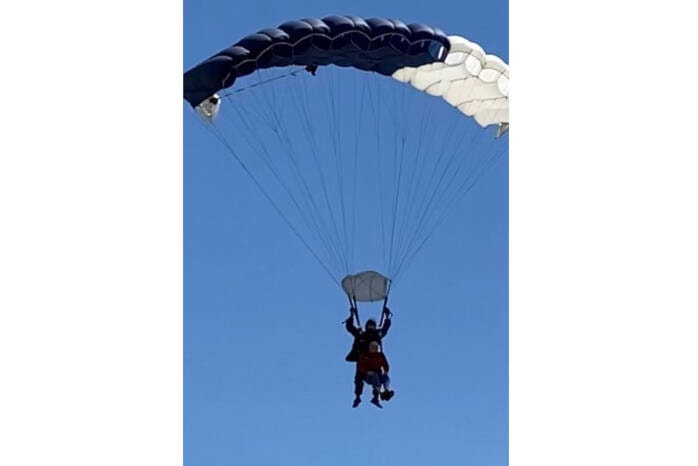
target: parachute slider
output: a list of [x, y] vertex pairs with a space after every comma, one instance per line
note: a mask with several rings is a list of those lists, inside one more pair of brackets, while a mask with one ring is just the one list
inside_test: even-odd
[[364, 271], [353, 275], [348, 275], [343, 278], [341, 282], [342, 288], [349, 297], [351, 302], [352, 298], [356, 302], [366, 302], [385, 301], [388, 295], [391, 280], [379, 273], [374, 271]]

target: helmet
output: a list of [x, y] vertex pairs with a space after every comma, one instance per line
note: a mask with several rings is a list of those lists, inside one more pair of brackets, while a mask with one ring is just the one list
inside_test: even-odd
[[365, 325], [367, 329], [370, 325], [371, 326], [374, 328], [378, 327], [377, 326], [375, 319], [372, 318], [367, 320]]

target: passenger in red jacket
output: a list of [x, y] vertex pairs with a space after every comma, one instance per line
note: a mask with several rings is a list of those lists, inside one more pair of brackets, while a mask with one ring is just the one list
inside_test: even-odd
[[[389, 364], [384, 354], [379, 351], [379, 344], [375, 341], [371, 341], [368, 346], [368, 352], [360, 355], [357, 364], [357, 375], [356, 380], [363, 384], [365, 382], [373, 387], [371, 403], [381, 408], [379, 397], [383, 388], [383, 399], [387, 401], [391, 399], [395, 392], [389, 389], [390, 380], [388, 375], [389, 369]], [[356, 393], [356, 397], [353, 403], [353, 407], [357, 407], [361, 401], [360, 395]]]

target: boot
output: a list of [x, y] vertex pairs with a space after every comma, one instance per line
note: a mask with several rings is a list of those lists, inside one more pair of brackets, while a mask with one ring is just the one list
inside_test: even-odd
[[375, 389], [372, 391], [373, 397], [370, 402], [380, 408], [382, 408], [382, 405], [380, 404], [379, 397], [379, 390]]

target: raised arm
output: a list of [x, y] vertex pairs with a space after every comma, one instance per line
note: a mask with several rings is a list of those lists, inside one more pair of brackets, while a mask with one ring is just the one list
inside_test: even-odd
[[356, 312], [354, 308], [350, 308], [350, 316], [346, 319], [345, 324], [345, 330], [353, 336], [356, 337], [360, 334], [360, 330], [356, 327], [354, 325], [353, 321], [354, 313]]
[[381, 337], [382, 337], [386, 336], [391, 326], [391, 320], [392, 314], [386, 306], [383, 311], [384, 315], [385, 315], [382, 327], [381, 326], [380, 331]]

